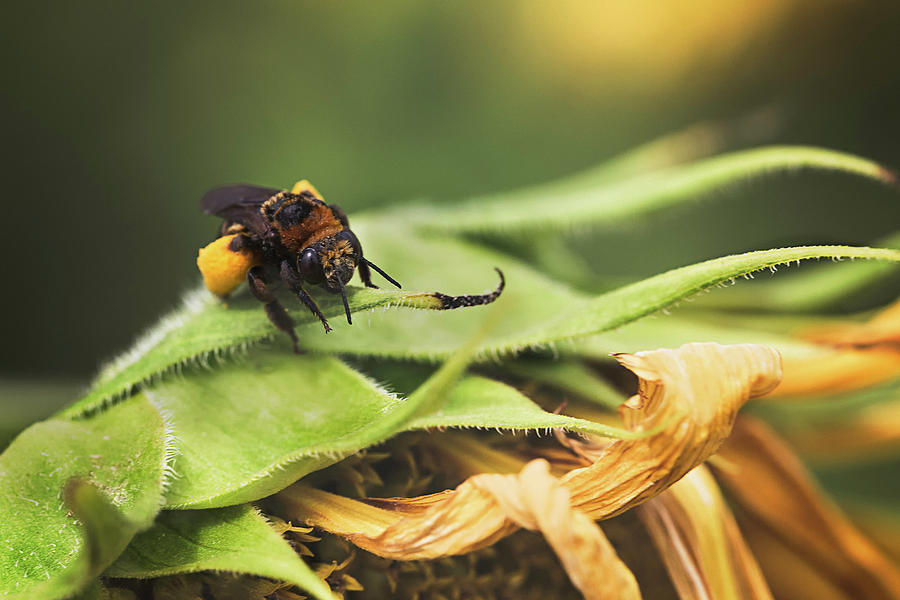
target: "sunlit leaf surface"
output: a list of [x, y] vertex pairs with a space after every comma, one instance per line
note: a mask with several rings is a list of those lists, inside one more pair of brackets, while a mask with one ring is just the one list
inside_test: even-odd
[[75, 592], [115, 558], [136, 531], [149, 526], [161, 503], [172, 440], [160, 411], [143, 396], [138, 396], [87, 421], [51, 420], [36, 424], [21, 434], [0, 457], [0, 538], [5, 545], [0, 555], [0, 593], [25, 598], [57, 598]]
[[437, 230], [457, 232], [497, 232], [520, 230], [568, 229], [593, 224], [608, 224], [627, 219], [634, 219], [655, 211], [700, 200], [714, 192], [748, 179], [802, 169], [836, 170], [882, 183], [896, 185], [897, 179], [895, 175], [877, 163], [844, 153], [803, 146], [763, 147], [762, 148], [724, 155], [688, 164], [657, 170], [619, 181], [609, 183], [591, 173], [532, 188], [472, 199], [469, 203], [423, 215], [422, 219]]

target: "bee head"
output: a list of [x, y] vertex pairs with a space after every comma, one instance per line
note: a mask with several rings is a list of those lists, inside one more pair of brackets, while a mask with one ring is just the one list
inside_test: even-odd
[[348, 230], [344, 230], [334, 236], [326, 237], [302, 252], [298, 260], [300, 273], [304, 280], [314, 284], [322, 284], [330, 291], [341, 294], [345, 306], [348, 322], [352, 322], [344, 288], [352, 277], [358, 263], [358, 242], [353, 233]]

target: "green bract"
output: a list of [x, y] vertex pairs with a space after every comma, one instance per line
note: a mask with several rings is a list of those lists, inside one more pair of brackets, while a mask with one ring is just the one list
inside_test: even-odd
[[[627, 430], [545, 411], [518, 390], [489, 376], [497, 372], [515, 381], [524, 377], [613, 409], [624, 399], [586, 364], [584, 359], [604, 359], [609, 352], [643, 350], [693, 341], [762, 342], [799, 357], [817, 349], [780, 332], [724, 324], [694, 309], [663, 317], [660, 312], [715, 286], [760, 270], [817, 258], [877, 259], [883, 263], [846, 264], [767, 284], [752, 294], [741, 290], [712, 291], [694, 306], [819, 309], [885, 275], [900, 258], [898, 249], [839, 246], [809, 246], [749, 252], [678, 268], [599, 295], [585, 293], [579, 258], [560, 239], [571, 226], [609, 224], [716, 197], [715, 192], [749, 178], [796, 169], [831, 169], [885, 184], [893, 175], [868, 160], [816, 148], [754, 149], [684, 165], [639, 153], [568, 180], [521, 191], [479, 198], [457, 206], [410, 205], [352, 218], [355, 231], [371, 255], [410, 289], [468, 295], [496, 287], [495, 266], [505, 273], [507, 288], [493, 306], [440, 312], [427, 293], [347, 288], [354, 326], [333, 318], [334, 332], [325, 336], [319, 321], [295, 301], [286, 298], [305, 355], [291, 354], [286, 337], [275, 332], [258, 302], [244, 293], [223, 304], [202, 289], [188, 294], [182, 304], [101, 371], [90, 390], [54, 418], [23, 431], [0, 458], [0, 560], [0, 596], [60, 599], [84, 590], [85, 597], [103, 597], [96, 576], [144, 578], [206, 570], [234, 571], [291, 582], [320, 600], [330, 598], [328, 587], [248, 503], [263, 499], [311, 473], [403, 432], [439, 428], [484, 428], [538, 432], [556, 428], [620, 438], [636, 436]], [[504, 238], [507, 250], [537, 247], [566, 259], [549, 276], [540, 260], [531, 264], [483, 241]], [[359, 369], [376, 359], [392, 362], [373, 372], [395, 374], [396, 380], [376, 381]], [[319, 294], [315, 296], [327, 318], [343, 315], [339, 299]], [[649, 164], [660, 164], [659, 171], [640, 171]], [[881, 244], [896, 247], [896, 235]]]

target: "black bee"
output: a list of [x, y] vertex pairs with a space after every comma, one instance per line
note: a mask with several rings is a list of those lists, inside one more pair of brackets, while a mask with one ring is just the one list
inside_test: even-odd
[[[232, 185], [212, 189], [202, 197], [201, 206], [205, 212], [225, 219], [217, 239], [199, 251], [197, 262], [207, 289], [223, 298], [247, 279], [252, 295], [264, 304], [267, 315], [276, 328], [288, 334], [292, 341], [295, 352], [299, 352], [293, 321], [271, 291], [267, 275], [278, 276], [319, 319], [327, 333], [331, 328], [316, 303], [303, 287], [303, 283], [318, 284], [332, 292], [341, 294], [348, 323], [352, 323], [345, 287], [357, 268], [364, 286], [372, 287], [370, 267], [399, 289], [399, 283], [363, 256], [360, 242], [350, 229], [347, 217], [337, 205], [327, 205], [312, 185], [305, 180], [296, 184], [291, 192], [252, 185]], [[501, 284], [494, 293], [472, 296], [450, 296], [438, 293], [432, 294], [441, 309], [487, 304], [497, 298], [503, 289], [503, 277], [501, 272]]]

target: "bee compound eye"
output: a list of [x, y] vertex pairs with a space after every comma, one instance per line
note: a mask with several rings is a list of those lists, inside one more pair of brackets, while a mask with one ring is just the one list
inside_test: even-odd
[[313, 248], [307, 248], [301, 254], [299, 262], [300, 273], [303, 279], [311, 283], [319, 283], [324, 280], [324, 275], [318, 255]]

